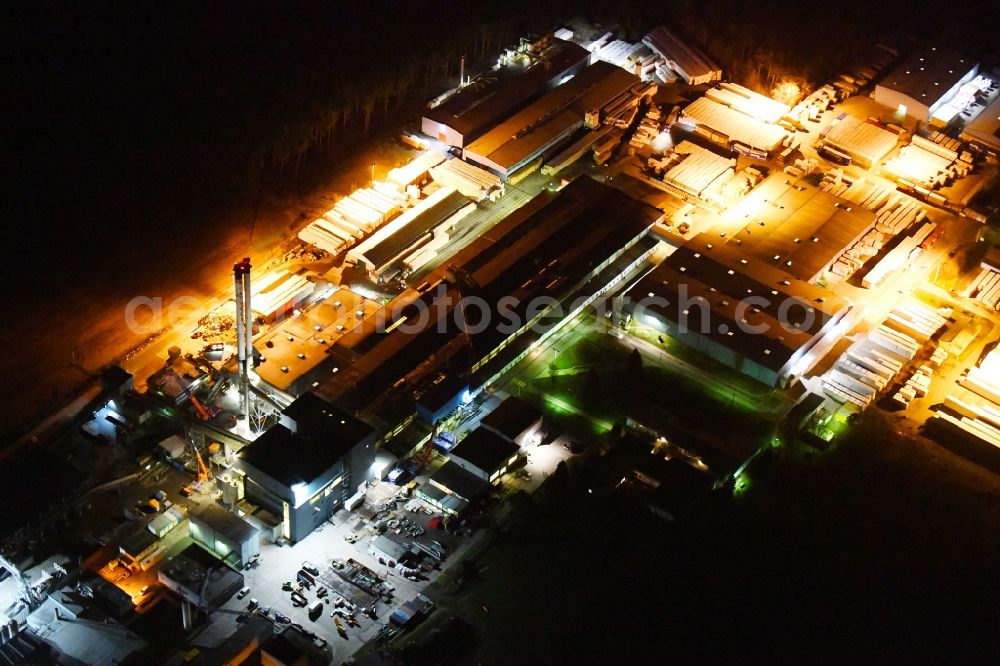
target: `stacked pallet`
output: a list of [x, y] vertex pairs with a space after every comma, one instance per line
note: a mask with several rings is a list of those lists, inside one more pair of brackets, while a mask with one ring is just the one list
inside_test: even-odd
[[901, 148], [896, 156], [886, 162], [884, 166], [887, 171], [895, 176], [932, 189], [943, 186], [951, 179], [959, 174], [952, 166], [957, 160], [956, 152], [915, 135], [911, 143]]
[[390, 170], [386, 178], [387, 183], [399, 191], [403, 191], [412, 184], [417, 183], [434, 167], [444, 161], [444, 156], [436, 151], [428, 150], [421, 153], [408, 163]]
[[872, 288], [876, 286], [887, 276], [910, 262], [922, 251], [921, 246], [935, 228], [935, 223], [926, 222], [917, 229], [914, 234], [906, 236], [899, 244], [894, 247], [871, 268], [862, 280], [862, 287], [867, 288]]
[[632, 72], [635, 70], [634, 62], [642, 62], [650, 53], [648, 47], [641, 43], [630, 43], [619, 39], [615, 39], [600, 45], [592, 51], [597, 59], [604, 61]]
[[996, 310], [1000, 309], [1000, 273], [990, 268], [984, 267], [970, 286], [969, 290], [969, 296], [974, 298], [988, 308]]
[[456, 189], [463, 195], [475, 200], [480, 201], [486, 198], [497, 198], [503, 194], [504, 188], [503, 181], [493, 173], [457, 158], [447, 161], [430, 169], [430, 174], [434, 180], [444, 186]]
[[[893, 380], [902, 370], [906, 363], [914, 358], [925, 341], [944, 325], [946, 319], [921, 303], [906, 303], [893, 309], [882, 324], [865, 338], [854, 343], [823, 378], [823, 390], [830, 397], [843, 403], [851, 403], [863, 408], [868, 406]], [[947, 357], [936, 353], [893, 397], [904, 406], [912, 399], [926, 394], [933, 371]], [[908, 333], [899, 328], [913, 329], [915, 335]]]
[[885, 325], [922, 343], [928, 340], [944, 327], [947, 322], [946, 318], [925, 305], [917, 303], [899, 305], [891, 311], [885, 321]]
[[895, 189], [875, 183], [869, 183], [863, 178], [851, 180], [840, 175], [839, 180], [831, 173], [827, 173], [819, 185], [821, 189], [872, 211], [877, 211], [886, 205], [894, 195]]
[[[846, 277], [853, 275], [868, 261], [879, 253], [889, 240], [911, 227], [914, 223], [922, 221], [926, 216], [924, 209], [914, 199], [882, 187], [879, 192], [861, 191], [852, 184], [846, 186], [842, 194], [850, 194], [860, 201], [859, 205], [867, 207], [882, 204], [876, 210], [875, 222], [852, 246], [843, 252], [831, 266], [830, 272], [835, 275]], [[925, 238], [935, 227], [928, 223], [914, 235], [920, 237], [900, 251], [893, 250], [893, 258], [873, 276], [881, 280], [882, 274], [896, 269]], [[843, 181], [833, 186], [831, 180], [831, 187], [839, 188], [843, 186]]]

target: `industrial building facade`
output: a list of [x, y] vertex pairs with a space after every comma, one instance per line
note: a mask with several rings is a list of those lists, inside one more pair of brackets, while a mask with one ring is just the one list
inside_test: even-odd
[[252, 557], [260, 554], [260, 531], [235, 514], [213, 502], [193, 505], [188, 510], [191, 537], [235, 568], [242, 568]]
[[724, 245], [713, 246], [704, 233], [679, 249], [629, 291], [626, 307], [637, 323], [664, 333], [769, 386], [784, 386], [794, 377], [808, 370], [835, 342], [838, 332], [845, 330], [851, 308], [846, 302], [819, 288], [794, 278], [785, 272]]
[[530, 101], [581, 71], [589, 62], [590, 54], [583, 48], [573, 43], [557, 39], [544, 38], [538, 42], [522, 44], [522, 53], [506, 58], [507, 62], [498, 66], [473, 80], [439, 104], [426, 110], [421, 121], [421, 132], [451, 146], [463, 147], [502, 120], [527, 105]]
[[306, 393], [285, 409], [280, 423], [270, 428], [238, 454], [236, 469], [244, 475], [244, 485], [247, 499], [262, 506], [282, 520], [281, 531], [283, 538], [293, 542], [299, 541], [333, 514], [354, 491], [352, 479], [366, 480], [367, 471], [375, 457], [375, 430], [311, 393]]
[[588, 113], [599, 111], [641, 83], [639, 77], [604, 61], [592, 64], [575, 77], [551, 91], [521, 111], [513, 115], [465, 147], [463, 157], [496, 173], [505, 179], [543, 155], [547, 151], [571, 136], [583, 126]]
[[972, 80], [979, 71], [978, 63], [949, 49], [931, 46], [917, 49], [875, 87], [874, 100], [880, 104], [895, 110], [899, 115], [913, 118], [920, 122], [932, 122], [936, 112], [954, 96], [964, 84]]
[[523, 459], [518, 444], [488, 429], [480, 427], [472, 432], [452, 449], [448, 457], [464, 470], [489, 483], [496, 484], [505, 473], [514, 469]]

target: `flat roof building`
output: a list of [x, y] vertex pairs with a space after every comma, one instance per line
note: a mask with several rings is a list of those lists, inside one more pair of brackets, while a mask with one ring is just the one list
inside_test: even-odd
[[452, 146], [463, 147], [502, 120], [525, 106], [532, 100], [584, 68], [589, 62], [590, 54], [578, 44], [558, 39], [551, 39], [546, 47], [544, 39], [537, 47], [530, 47], [534, 52], [517, 57], [480, 75], [436, 106], [426, 109], [422, 117], [421, 132]]
[[778, 173], [771, 176], [725, 213], [712, 233], [719, 237], [715, 244], [732, 246], [764, 263], [775, 266], [805, 282], [817, 282], [837, 259], [875, 225], [875, 213], [861, 206], [800, 181], [793, 183], [783, 174]]
[[277, 323], [268, 331], [254, 339], [254, 347], [258, 354], [255, 372], [260, 378], [276, 389], [295, 395], [304, 393], [331, 374], [336, 365], [327, 352], [337, 340], [357, 327], [364, 318], [373, 315], [377, 309], [377, 304], [346, 288], [339, 288], [324, 299], [301, 312]]
[[422, 420], [429, 425], [435, 425], [469, 399], [470, 394], [468, 377], [454, 374], [442, 374], [425, 383], [415, 394], [417, 415]]
[[465, 147], [463, 154], [465, 159], [479, 164], [506, 178], [567, 138], [584, 125], [585, 116], [589, 112], [603, 108], [641, 82], [638, 77], [609, 63], [601, 61], [591, 65], [567, 82], [550, 91], [521, 111], [511, 116]]
[[244, 474], [244, 485], [247, 496], [276, 516], [283, 516], [282, 535], [291, 542], [299, 541], [330, 516], [352, 493], [358, 479], [364, 480], [375, 455], [375, 431], [371, 427], [312, 393], [307, 393], [292, 402], [282, 413], [281, 422], [269, 429], [239, 452], [235, 468]]
[[526, 401], [516, 396], [509, 396], [487, 415], [481, 419], [481, 426], [513, 442], [522, 447], [537, 443], [542, 435], [543, 415], [541, 411]]
[[[476, 502], [488, 493], [490, 486], [488, 481], [468, 471], [456, 462], [449, 460], [432, 474], [422, 488], [425, 500], [453, 514], [461, 513], [468, 505]], [[437, 489], [440, 493], [435, 493], [432, 489]]]
[[218, 608], [242, 587], [244, 582], [243, 575], [225, 564], [211, 552], [196, 543], [192, 543], [168, 560], [157, 572], [158, 581], [179, 596], [183, 600], [197, 606], [203, 605], [209, 608]]
[[961, 86], [974, 78], [980, 69], [977, 62], [947, 48], [929, 46], [916, 49], [893, 70], [875, 87], [874, 96], [875, 101], [896, 111], [899, 115], [914, 118], [921, 122], [928, 122], [939, 108], [943, 106], [957, 93]]
[[770, 386], [781, 386], [810, 367], [827, 351], [834, 331], [851, 308], [846, 302], [827, 291], [797, 279], [782, 270], [746, 255], [737, 248], [719, 243], [710, 234], [701, 234], [675, 252], [629, 291], [627, 307], [638, 324], [654, 328]]
[[449, 453], [449, 459], [471, 474], [491, 483], [497, 483], [502, 476], [513, 468], [522, 458], [519, 445], [487, 428], [479, 427], [473, 431], [455, 446]]
[[192, 503], [188, 510], [191, 537], [235, 568], [240, 569], [255, 555], [260, 555], [260, 531], [234, 513], [213, 502]]

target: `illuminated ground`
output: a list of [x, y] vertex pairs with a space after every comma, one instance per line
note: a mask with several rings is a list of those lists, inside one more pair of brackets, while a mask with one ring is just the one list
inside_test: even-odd
[[[889, 426], [877, 417], [864, 420], [836, 450], [820, 455], [789, 446], [777, 449], [750, 472], [738, 494], [723, 489], [674, 531], [630, 503], [620, 503], [600, 489], [588, 494], [588, 475], [581, 470], [559, 477], [531, 503], [513, 505], [511, 530], [471, 564], [463, 585], [434, 588], [442, 611], [432, 625], [416, 631], [401, 649], [407, 663], [432, 664], [445, 653], [454, 663], [505, 664], [514, 653], [522, 663], [542, 662], [554, 654], [581, 663], [702, 660], [706, 657], [730, 662], [909, 661], [940, 654], [980, 663], [1000, 648], [993, 621], [998, 608], [992, 585], [1000, 555], [994, 536], [1000, 527], [1000, 484], [998, 478], [930, 444], [896, 437]], [[446, 623], [451, 614], [463, 621]]]

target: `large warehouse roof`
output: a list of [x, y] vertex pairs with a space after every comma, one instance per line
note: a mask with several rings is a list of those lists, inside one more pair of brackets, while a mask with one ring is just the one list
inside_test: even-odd
[[[422, 315], [417, 307], [386, 306], [388, 320], [384, 332], [373, 332], [350, 350], [334, 350], [346, 360], [342, 370], [320, 389], [323, 396], [337, 400], [349, 394], [366, 404], [421, 367], [428, 371], [453, 357], [470, 365], [495, 349], [511, 335], [512, 321], [526, 321], [526, 309], [540, 297], [560, 299], [581, 285], [596, 268], [645, 233], [661, 215], [659, 211], [582, 175], [558, 193], [545, 191], [508, 216], [445, 262], [449, 268], [439, 269], [426, 278], [429, 284], [442, 283], [451, 302], [446, 303], [434, 288], [419, 296], [430, 316]], [[453, 306], [464, 296], [478, 296], [492, 309], [490, 324], [466, 337], [456, 323]], [[467, 315], [472, 325], [480, 319], [479, 307], [471, 306]], [[464, 276], [465, 287], [455, 286], [455, 273]], [[393, 326], [405, 316], [407, 325]], [[505, 297], [505, 310], [496, 310]]]
[[963, 136], [990, 146], [996, 149], [1000, 149], [1000, 95], [998, 95], [989, 106], [985, 109], [970, 123], [965, 126]]
[[261, 361], [255, 368], [257, 374], [270, 385], [284, 391], [327, 360], [329, 347], [343, 335], [349, 333], [357, 327], [365, 317], [374, 314], [377, 308], [375, 303], [346, 288], [339, 288], [325, 299], [299, 314], [283, 320], [254, 341], [255, 350], [260, 353]]
[[539, 57], [515, 61], [479, 77], [437, 107], [425, 111], [424, 117], [451, 127], [467, 137], [480, 133], [525, 104], [553, 81], [558, 81], [567, 73], [588, 60], [590, 54], [579, 45], [553, 38], [553, 45]]
[[930, 107], [956, 84], [960, 81], [977, 65], [975, 61], [947, 48], [935, 47], [923, 47], [914, 51], [895, 69], [887, 75], [880, 85], [905, 95]]
[[427, 198], [385, 225], [349, 252], [350, 258], [364, 262], [370, 269], [375, 270], [396, 257], [408, 247], [427, 234], [462, 208], [471, 203], [462, 195], [450, 187], [442, 187]]
[[[763, 366], [777, 371], [784, 367], [798, 350], [810, 344], [832, 318], [836, 316], [846, 307], [846, 303], [829, 292], [799, 280], [779, 269], [742, 254], [738, 249], [716, 243], [710, 235], [701, 234], [675, 252], [630, 291], [633, 302], [642, 302], [646, 311], [685, 326], [690, 332], [703, 334]], [[666, 305], [648, 298], [649, 294], [667, 301]], [[767, 305], [755, 299], [766, 299]]]
[[726, 215], [742, 224], [742, 229], [730, 229], [725, 244], [739, 247], [743, 252], [771, 265], [780, 265], [782, 269], [805, 281], [812, 281], [849, 246], [874, 224], [874, 213], [860, 206], [803, 183], [791, 186], [781, 174], [775, 174], [755, 189]]
[[491, 130], [465, 148], [465, 157], [505, 174], [513, 171], [540, 154], [583, 124], [585, 113], [589, 110], [602, 107], [641, 81], [638, 77], [609, 63], [601, 61], [591, 65], [574, 78], [558, 87]]
[[763, 122], [705, 97], [701, 97], [683, 109], [683, 120], [697, 126], [702, 125], [725, 135], [730, 139], [754, 148], [770, 151], [777, 147], [786, 136], [786, 132], [781, 127]]
[[872, 123], [860, 120], [851, 116], [846, 116], [831, 128], [826, 137], [826, 142], [834, 147], [863, 162], [865, 166], [874, 165], [896, 146], [899, 137], [895, 134]]

